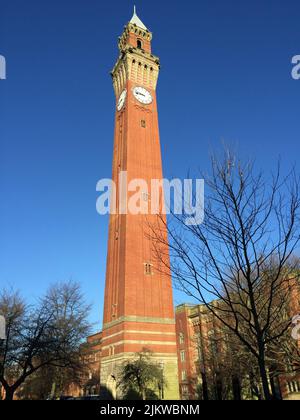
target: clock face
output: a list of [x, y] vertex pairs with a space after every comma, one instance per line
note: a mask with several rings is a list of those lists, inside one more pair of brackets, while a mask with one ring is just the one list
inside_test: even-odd
[[133, 91], [133, 93], [135, 97], [139, 102], [143, 104], [148, 105], [152, 103], [153, 99], [149, 91], [141, 87], [135, 87]]
[[121, 94], [119, 98], [117, 106], [117, 110], [120, 111], [123, 107], [125, 103], [127, 94], [127, 90], [125, 89]]

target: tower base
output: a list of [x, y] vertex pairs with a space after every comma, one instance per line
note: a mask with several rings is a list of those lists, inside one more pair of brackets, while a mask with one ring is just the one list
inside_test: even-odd
[[[110, 398], [116, 400], [122, 400], [124, 396], [118, 385], [120, 378], [120, 370], [125, 363], [136, 358], [136, 353], [124, 353], [122, 354], [106, 357], [101, 360], [101, 374], [100, 372], [101, 389], [106, 392], [106, 395]], [[169, 400], [174, 401], [180, 399], [179, 393], [178, 376], [178, 368], [177, 355], [171, 354], [170, 355], [164, 354], [154, 354], [149, 358], [154, 362], [163, 365], [165, 382], [164, 388], [161, 392], [160, 398], [163, 400]]]

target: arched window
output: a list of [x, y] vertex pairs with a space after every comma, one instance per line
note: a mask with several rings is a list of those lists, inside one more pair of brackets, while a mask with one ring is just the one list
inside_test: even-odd
[[153, 265], [149, 263], [145, 263], [144, 265], [145, 269], [145, 275], [150, 276], [154, 275], [153, 274]]
[[137, 41], [137, 47], [138, 49], [142, 49], [142, 47], [143, 45], [141, 40], [139, 38]]

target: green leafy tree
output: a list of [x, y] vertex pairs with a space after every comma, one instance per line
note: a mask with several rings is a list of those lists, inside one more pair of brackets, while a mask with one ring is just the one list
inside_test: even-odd
[[135, 358], [125, 363], [121, 369], [120, 376], [119, 387], [126, 399], [139, 399], [143, 400], [152, 399], [158, 399], [158, 394], [162, 397], [163, 389], [167, 384], [164, 379], [163, 370], [161, 366], [153, 361], [152, 354], [149, 350], [145, 349], [141, 352], [136, 354]]

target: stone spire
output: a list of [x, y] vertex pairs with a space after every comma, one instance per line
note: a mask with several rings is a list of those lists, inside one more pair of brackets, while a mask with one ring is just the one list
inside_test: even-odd
[[130, 23], [137, 25], [138, 27], [144, 29], [142, 30], [147, 30], [147, 28], [139, 18], [136, 13], [136, 6], [134, 6], [134, 13], [132, 19], [131, 18]]

